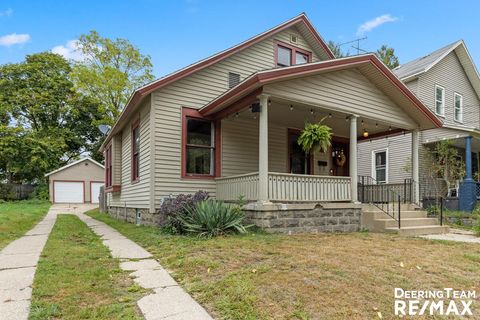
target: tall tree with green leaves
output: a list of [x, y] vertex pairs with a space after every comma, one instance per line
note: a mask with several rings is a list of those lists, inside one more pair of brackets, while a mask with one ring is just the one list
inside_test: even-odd
[[342, 58], [350, 55], [349, 54], [347, 51], [347, 53], [343, 52], [343, 51], [339, 45], [339, 44], [331, 40], [327, 42], [327, 44], [329, 48], [332, 52], [336, 58]]
[[382, 45], [375, 53], [380, 60], [388, 67], [391, 69], [393, 69], [399, 66], [399, 60], [395, 53], [394, 49], [386, 45]]
[[113, 40], [101, 37], [96, 31], [92, 31], [88, 34], [81, 35], [78, 42], [78, 50], [81, 52], [84, 59], [76, 63], [73, 72], [73, 79], [76, 87], [82, 92], [99, 103], [101, 107], [101, 111], [104, 116], [97, 124], [101, 124], [112, 125], [127, 102], [130, 96], [135, 89], [153, 80], [152, 69], [152, 64], [149, 56], [141, 54], [139, 50], [126, 39], [117, 39]]
[[30, 182], [42, 180], [44, 173], [66, 163], [82, 154], [93, 151], [102, 136], [97, 127], [96, 123], [103, 117], [95, 101], [76, 92], [70, 78], [72, 69], [69, 63], [62, 56], [47, 52], [27, 56], [24, 62], [0, 65], [0, 180], [7, 180], [13, 182]]

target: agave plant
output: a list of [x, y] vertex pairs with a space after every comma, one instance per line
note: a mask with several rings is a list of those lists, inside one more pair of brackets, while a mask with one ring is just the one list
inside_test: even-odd
[[184, 230], [189, 233], [196, 234], [202, 237], [211, 237], [228, 234], [229, 233], [246, 233], [249, 226], [244, 226], [243, 223], [244, 216], [240, 208], [241, 207], [226, 204], [220, 201], [210, 199], [199, 202], [193, 207], [187, 209], [187, 214], [182, 215], [180, 219], [183, 225]]
[[297, 141], [297, 142], [302, 148], [306, 153], [316, 152], [317, 151], [322, 151], [326, 152], [331, 145], [332, 129], [326, 125], [322, 124], [323, 119], [318, 123], [306, 123], [304, 128], [301, 133]]

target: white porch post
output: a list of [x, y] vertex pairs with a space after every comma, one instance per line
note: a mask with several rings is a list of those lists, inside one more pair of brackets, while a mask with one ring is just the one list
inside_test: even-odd
[[258, 202], [264, 204], [269, 203], [268, 186], [268, 119], [268, 102], [269, 98], [268, 95], [262, 94], [258, 96], [260, 104], [259, 127], [259, 162], [258, 167], [259, 171], [258, 190]]
[[349, 169], [351, 181], [351, 196], [352, 202], [358, 202], [357, 183], [358, 185], [357, 161], [357, 121], [358, 115], [351, 115], [349, 119], [350, 121], [350, 130], [349, 153]]
[[419, 203], [420, 199], [419, 180], [419, 131], [416, 129], [412, 131], [412, 176], [414, 188], [414, 197], [413, 202], [415, 203]]

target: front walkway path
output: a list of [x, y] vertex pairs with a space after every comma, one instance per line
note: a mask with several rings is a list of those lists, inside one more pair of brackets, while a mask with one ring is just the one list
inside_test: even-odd
[[474, 232], [464, 230], [460, 229], [455, 229], [451, 228], [449, 233], [445, 234], [441, 234], [429, 235], [421, 236], [424, 238], [435, 240], [445, 240], [459, 242], [475, 243], [479, 243], [480, 245], [480, 237], [475, 236]]
[[113, 228], [82, 213], [75, 214], [83, 221], [98, 235], [102, 238], [104, 245], [110, 249], [113, 257], [123, 260], [120, 266], [123, 270], [132, 271], [131, 276], [133, 276], [135, 282], [144, 288], [153, 290], [153, 292], [139, 300], [137, 304], [147, 320], [167, 319], [170, 320], [210, 320], [213, 318], [187, 293], [186, 293], [161, 265], [154, 259], [150, 253], [132, 241], [122, 235]]
[[32, 289], [31, 287], [40, 255], [44, 247], [50, 233], [55, 223], [57, 214], [70, 212], [74, 213], [87, 211], [95, 207], [87, 205], [72, 206], [64, 205], [52, 205], [44, 219], [22, 237], [12, 242], [3, 249], [0, 253], [0, 319], [10, 319], [19, 320], [28, 319]]

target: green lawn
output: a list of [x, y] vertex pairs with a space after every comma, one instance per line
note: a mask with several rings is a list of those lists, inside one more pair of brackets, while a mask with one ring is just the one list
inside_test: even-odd
[[50, 204], [48, 201], [36, 200], [23, 200], [25, 201], [3, 202], [0, 203], [0, 250], [12, 241], [22, 236], [36, 225], [45, 215], [48, 211]]
[[[87, 214], [110, 225], [151, 252], [173, 275], [211, 314], [220, 319], [379, 319], [378, 312], [386, 319], [393, 319], [394, 288], [425, 290], [452, 287], [461, 290], [480, 290], [480, 246], [473, 244], [433, 241], [416, 238], [401, 237], [397, 235], [364, 233], [303, 235], [257, 234], [240, 235], [208, 239], [164, 235], [155, 227], [141, 227], [115, 220], [97, 210]], [[474, 304], [474, 315], [480, 312]]]
[[108, 250], [101, 241], [78, 217], [71, 215], [59, 215], [41, 256], [34, 280], [30, 319], [143, 319], [136, 305], [136, 301], [146, 293], [128, 277], [128, 273], [121, 270], [117, 259], [112, 258]]

